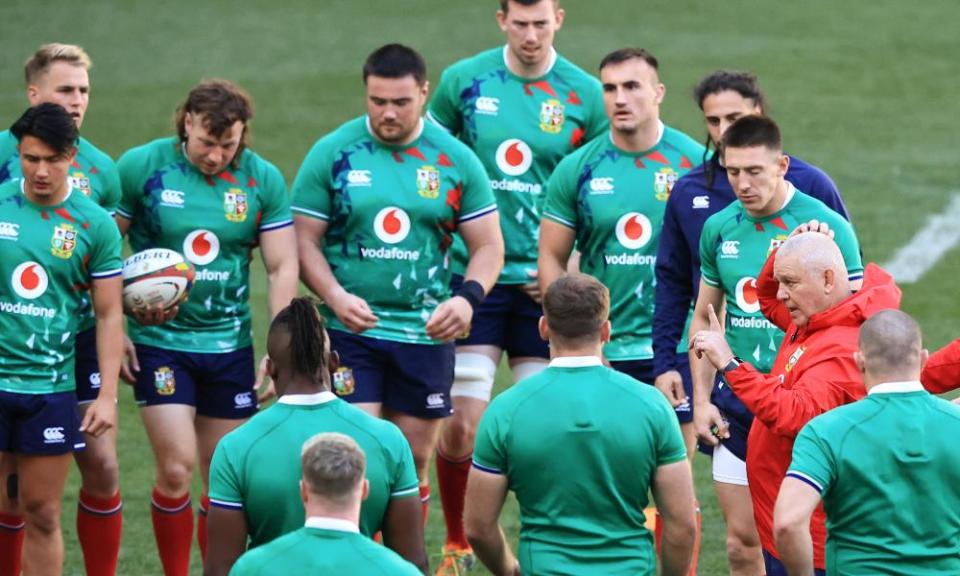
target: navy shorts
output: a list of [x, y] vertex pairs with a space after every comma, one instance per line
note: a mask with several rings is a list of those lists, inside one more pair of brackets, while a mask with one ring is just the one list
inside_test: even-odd
[[[690, 423], [693, 419], [693, 388], [688, 356], [684, 354], [677, 354], [676, 370], [681, 374], [684, 390], [688, 400], [674, 409], [680, 423]], [[648, 384], [653, 385], [655, 381], [654, 362], [652, 358], [643, 360], [610, 361], [611, 367], [636, 379]]]
[[246, 347], [229, 353], [198, 353], [169, 350], [137, 343], [136, 348], [140, 370], [137, 374], [134, 393], [137, 404], [141, 406], [151, 406], [167, 404], [183, 404], [195, 406], [198, 415], [227, 419], [243, 419], [251, 417], [257, 410], [256, 394], [254, 390], [255, 374], [253, 347]]
[[79, 429], [81, 425], [77, 411], [77, 401], [74, 391], [44, 394], [29, 394], [0, 391], [0, 452], [47, 456], [64, 454], [83, 449], [85, 445], [84, 435]]
[[76, 395], [78, 404], [87, 404], [96, 400], [100, 390], [100, 376], [96, 343], [96, 329], [92, 328], [77, 334], [75, 342], [75, 365]]
[[[788, 571], [781, 561], [765, 550], [762, 550], [762, 554], [765, 566], [766, 576], [788, 576]], [[814, 576], [825, 576], [827, 571], [815, 568], [814, 572]]]
[[333, 387], [336, 394], [350, 403], [378, 403], [404, 414], [426, 419], [444, 418], [452, 413], [450, 394], [454, 376], [455, 353], [453, 343], [436, 345], [398, 342], [367, 337], [337, 330], [328, 330], [331, 340], [331, 348], [339, 354], [340, 366], [333, 376]]
[[[542, 339], [539, 333], [538, 323], [543, 309], [517, 285], [496, 284], [474, 313], [468, 338], [456, 340], [456, 346], [477, 345], [495, 345], [508, 353], [509, 358], [535, 357], [549, 359], [549, 344]], [[462, 285], [463, 277], [455, 274], [451, 280], [450, 287], [454, 292]]]

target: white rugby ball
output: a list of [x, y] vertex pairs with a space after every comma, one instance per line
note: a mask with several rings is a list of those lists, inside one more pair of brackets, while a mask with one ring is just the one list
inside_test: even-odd
[[123, 297], [124, 307], [127, 311], [159, 305], [165, 309], [173, 306], [184, 300], [193, 284], [196, 269], [177, 251], [161, 248], [152, 248], [133, 254], [124, 261], [123, 270]]

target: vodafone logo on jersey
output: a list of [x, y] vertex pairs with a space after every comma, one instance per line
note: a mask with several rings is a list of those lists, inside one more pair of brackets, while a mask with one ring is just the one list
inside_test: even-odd
[[621, 245], [630, 250], [636, 250], [642, 248], [651, 240], [653, 232], [653, 227], [649, 219], [641, 213], [635, 212], [630, 212], [622, 216], [617, 222], [615, 231], [617, 239]]
[[13, 272], [11, 281], [14, 292], [19, 296], [26, 299], [35, 299], [44, 294], [48, 286], [48, 275], [41, 265], [32, 261], [21, 263], [16, 267]]
[[409, 216], [405, 211], [397, 207], [385, 207], [376, 216], [374, 220], [374, 231], [377, 237], [382, 241], [388, 244], [395, 244], [404, 240], [410, 232], [411, 225]]
[[496, 162], [498, 167], [501, 172], [507, 175], [516, 177], [525, 174], [529, 169], [533, 160], [533, 154], [531, 149], [524, 141], [517, 139], [508, 139], [501, 143], [497, 149], [496, 154]]
[[751, 277], [744, 277], [739, 280], [736, 286], [735, 296], [738, 307], [745, 312], [750, 313], [755, 313], [760, 311], [760, 306], [757, 291], [755, 278]]
[[211, 231], [201, 229], [191, 232], [185, 239], [183, 245], [183, 250], [184, 254], [188, 260], [196, 265], [205, 265], [209, 264], [215, 260], [219, 254], [220, 244], [218, 237]]

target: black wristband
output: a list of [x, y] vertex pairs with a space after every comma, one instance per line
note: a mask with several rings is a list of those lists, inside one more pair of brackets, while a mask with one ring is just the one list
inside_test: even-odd
[[465, 299], [471, 306], [475, 310], [481, 304], [485, 297], [485, 292], [481, 284], [474, 280], [466, 280], [454, 294], [454, 296], [459, 296]]

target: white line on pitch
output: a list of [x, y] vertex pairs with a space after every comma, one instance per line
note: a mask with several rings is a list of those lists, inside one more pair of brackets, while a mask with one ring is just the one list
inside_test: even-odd
[[916, 233], [909, 243], [899, 249], [894, 256], [884, 267], [898, 283], [904, 284], [916, 282], [928, 271], [950, 250], [960, 241], [960, 194], [954, 194], [950, 202], [944, 211], [929, 217], [924, 227]]

